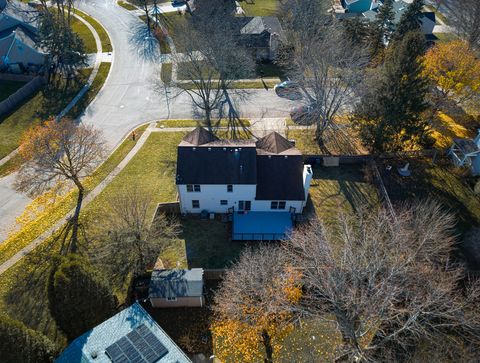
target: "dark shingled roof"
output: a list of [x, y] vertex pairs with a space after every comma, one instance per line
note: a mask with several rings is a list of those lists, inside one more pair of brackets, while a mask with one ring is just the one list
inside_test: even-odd
[[196, 146], [202, 145], [219, 140], [214, 134], [208, 131], [202, 127], [198, 126], [198, 127], [184, 137], [183, 140], [185, 143]]
[[279, 154], [286, 155], [284, 154], [293, 155], [301, 155], [301, 153], [296, 149], [292, 143], [276, 132], [271, 132], [271, 133], [260, 139], [256, 142], [257, 152], [259, 154]]
[[255, 184], [257, 179], [256, 172], [256, 147], [221, 146], [205, 147], [186, 147], [178, 146], [176, 184]]
[[195, 268], [190, 270], [154, 270], [152, 273], [149, 289], [149, 298], [155, 298], [180, 297], [194, 297], [203, 295], [203, 268]]
[[283, 42], [285, 39], [285, 35], [277, 17], [271, 16], [257, 16], [255, 17], [235, 17], [237, 29], [240, 39], [240, 43], [245, 46], [262, 48], [269, 47], [270, 41], [270, 35], [276, 33]]
[[257, 177], [256, 200], [305, 200], [303, 181], [303, 157], [300, 155], [289, 156], [285, 155], [257, 155]]
[[[256, 200], [305, 200], [303, 182], [303, 158], [301, 153], [286, 139], [278, 133], [273, 132], [260, 139], [255, 143], [251, 140], [220, 140], [203, 128], [197, 128], [186, 136], [178, 147], [176, 184], [180, 185], [189, 184], [222, 184], [256, 184]], [[192, 142], [197, 142], [198, 146], [193, 146]]]

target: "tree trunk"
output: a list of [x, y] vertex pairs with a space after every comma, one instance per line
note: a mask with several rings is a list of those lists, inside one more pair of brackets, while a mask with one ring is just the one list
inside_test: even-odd
[[78, 189], [78, 193], [77, 202], [74, 214], [69, 222], [72, 226], [72, 236], [71, 236], [69, 252], [74, 253], [78, 250], [78, 237], [79, 221], [79, 217], [83, 200], [84, 194], [84, 189], [82, 185], [77, 180], [76, 184]]
[[264, 360], [264, 363], [273, 363], [273, 347], [271, 342], [271, 338], [267, 331], [264, 329], [262, 332], [262, 341], [264, 345], [265, 349], [265, 352], [266, 356]]

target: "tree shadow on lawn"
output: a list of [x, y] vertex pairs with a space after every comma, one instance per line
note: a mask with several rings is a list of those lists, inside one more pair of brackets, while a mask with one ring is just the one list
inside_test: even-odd
[[7, 313], [14, 319], [21, 321], [29, 327], [39, 331], [58, 343], [63, 344], [65, 340], [64, 336], [59, 331], [53, 319], [50, 314], [46, 286], [48, 280], [51, 267], [51, 260], [46, 246], [39, 246], [36, 250], [32, 252], [15, 266], [13, 271], [6, 271], [12, 280], [10, 289], [8, 287], [3, 298], [3, 302]]
[[[406, 160], [384, 160], [379, 162], [379, 168], [390, 198], [394, 204], [400, 204], [406, 201], [423, 200], [429, 198], [433, 198], [438, 201], [451, 212], [455, 213], [458, 218], [457, 232], [462, 234], [473, 225], [480, 225], [480, 199], [474, 193], [472, 188], [467, 184], [464, 176], [459, 175], [458, 171], [454, 169], [449, 158], [437, 160], [435, 165], [428, 159], [409, 159], [411, 172], [411, 177], [401, 177], [397, 172], [397, 168], [405, 165]], [[390, 171], [385, 170], [387, 165], [393, 166]]]

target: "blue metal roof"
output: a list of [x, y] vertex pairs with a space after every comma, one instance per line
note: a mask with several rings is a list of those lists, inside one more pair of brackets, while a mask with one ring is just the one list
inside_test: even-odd
[[292, 215], [288, 212], [249, 212], [245, 213], [234, 213], [233, 218], [233, 227], [232, 240], [278, 240], [286, 238], [288, 233], [292, 230], [293, 225], [292, 220]]
[[105, 349], [138, 327], [143, 324], [151, 330], [154, 335], [158, 338], [168, 351], [168, 354], [159, 359], [156, 363], [191, 363], [191, 361], [140, 305], [141, 304], [135, 303], [128, 308], [115, 315], [101, 324], [74, 340], [62, 353], [55, 361], [55, 363], [111, 363], [111, 361], [105, 353]]

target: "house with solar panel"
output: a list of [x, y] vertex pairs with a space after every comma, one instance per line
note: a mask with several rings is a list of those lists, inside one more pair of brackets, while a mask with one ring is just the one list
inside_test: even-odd
[[150, 281], [149, 288], [149, 298], [152, 306], [157, 308], [180, 307], [204, 307], [204, 293], [203, 268], [194, 268], [189, 270], [183, 269], [171, 269], [153, 270]]
[[304, 165], [302, 153], [291, 142], [278, 133], [273, 132], [258, 140], [222, 140], [202, 127], [198, 127], [184, 137], [178, 146], [176, 180], [179, 198], [180, 210], [182, 214], [230, 214], [233, 224], [232, 240], [276, 240], [285, 238], [293, 226], [296, 216], [302, 214], [307, 202], [310, 185], [313, 175], [311, 165]]
[[32, 15], [33, 10], [20, 2], [16, 2], [7, 4], [5, 0], [0, 0], [0, 70], [13, 73], [37, 72], [41, 70], [45, 63], [46, 55], [38, 44], [38, 31], [35, 19]]
[[191, 363], [190, 359], [184, 353], [142, 307], [139, 303], [135, 303], [73, 341], [60, 355], [55, 361], [55, 363], [158, 363]]

